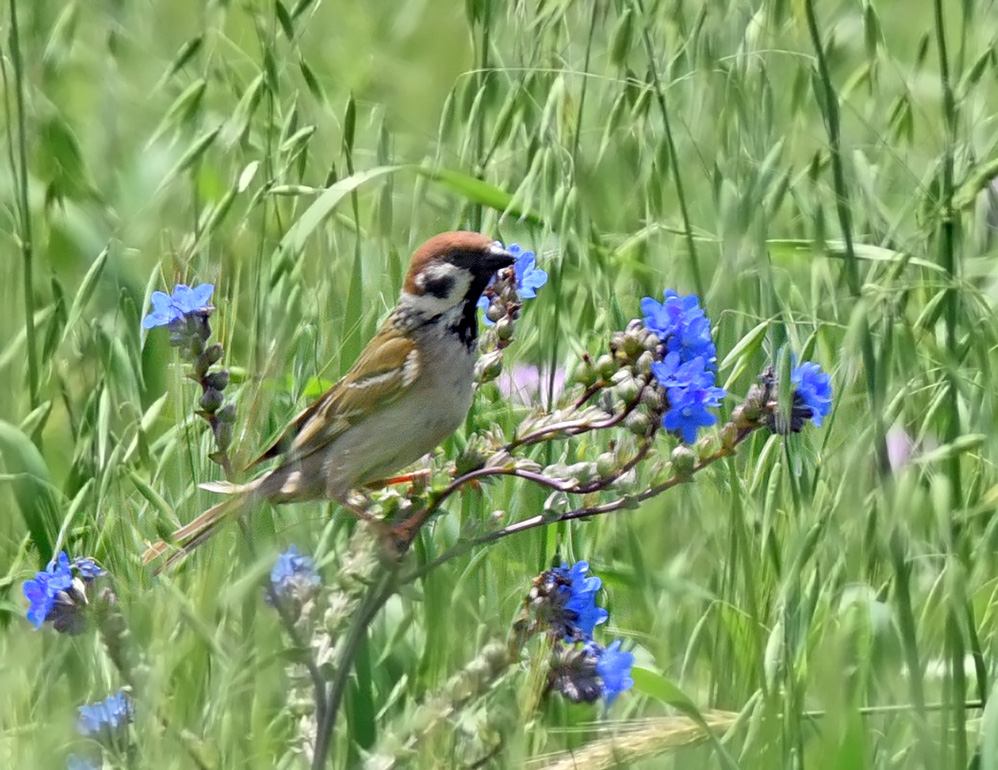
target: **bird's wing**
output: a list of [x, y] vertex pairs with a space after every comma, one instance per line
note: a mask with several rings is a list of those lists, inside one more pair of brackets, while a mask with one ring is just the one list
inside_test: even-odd
[[252, 464], [284, 453], [288, 461], [298, 460], [329, 444], [346, 430], [367, 416], [387, 406], [412, 387], [418, 376], [421, 362], [414, 342], [410, 338], [398, 336], [392, 326], [385, 324], [365, 348], [349, 372], [292, 421], [287, 432]]

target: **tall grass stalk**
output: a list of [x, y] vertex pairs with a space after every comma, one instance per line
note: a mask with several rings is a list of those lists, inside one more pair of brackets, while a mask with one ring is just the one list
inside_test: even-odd
[[[17, 153], [16, 166], [11, 162], [11, 176], [15, 183], [19, 230], [18, 239], [22, 258], [23, 294], [25, 325], [29, 403], [32, 410], [39, 406], [39, 385], [38, 354], [35, 327], [34, 268], [34, 244], [32, 232], [32, 215], [29, 200], [29, 172], [26, 147], [28, 142], [25, 97], [25, 91], [28, 86], [24, 69], [23, 53], [16, 0], [9, 0], [9, 50], [13, 73], [13, 89], [7, 79], [7, 69], [4, 65], [4, 84], [7, 95], [13, 90], [16, 108], [16, 139], [10, 140]], [[7, 119], [9, 134], [13, 134], [12, 125], [8, 102], [8, 112]]]

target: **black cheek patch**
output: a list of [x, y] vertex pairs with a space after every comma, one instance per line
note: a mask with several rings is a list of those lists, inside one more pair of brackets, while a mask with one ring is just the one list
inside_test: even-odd
[[449, 296], [454, 287], [454, 279], [449, 276], [443, 276], [439, 277], [426, 279], [423, 286], [424, 293], [429, 294], [440, 299], [444, 299]]

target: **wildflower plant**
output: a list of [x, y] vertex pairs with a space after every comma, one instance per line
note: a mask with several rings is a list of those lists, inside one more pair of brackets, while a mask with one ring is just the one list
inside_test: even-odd
[[518, 301], [536, 298], [538, 289], [547, 284], [548, 276], [547, 272], [537, 266], [535, 252], [525, 250], [518, 244], [512, 244], [506, 247], [500, 242], [496, 242], [499, 247], [504, 248], [516, 258], [512, 271], [512, 281], [505, 281], [515, 286], [515, 296], [507, 286], [504, 295], [501, 281], [493, 280], [479, 299], [477, 305], [483, 311], [482, 320], [488, 326], [493, 326], [504, 317], [511, 316], [519, 310]]
[[551, 648], [549, 688], [573, 702], [594, 702], [602, 697], [608, 706], [622, 692], [634, 685], [629, 673], [634, 659], [632, 653], [620, 651], [620, 641], [616, 640], [607, 648], [594, 640], [595, 627], [606, 622], [609, 613], [595, 602], [602, 583], [598, 577], [589, 575], [589, 562], [581, 561], [573, 565], [563, 564], [540, 573], [535, 580], [513, 629], [510, 645], [514, 660], [533, 636], [547, 636]]
[[[710, 320], [698, 297], [670, 291], [659, 301], [647, 296], [641, 303], [642, 316], [611, 336], [607, 354], [583, 357], [557, 406], [533, 410], [510, 437], [493, 428], [469, 436], [463, 453], [428, 478], [419, 476], [405, 495], [390, 487], [371, 492], [360, 502], [368, 519], [379, 522], [373, 551], [355, 544], [363, 580], [344, 580], [353, 570], [344, 568], [333, 586], [321, 583], [312, 560], [292, 546], [275, 560], [267, 588], [267, 603], [276, 609], [299, 655], [288, 670], [289, 706], [299, 727], [293, 751], [317, 768], [327, 755], [357, 642], [378, 611], [400, 588], [434, 567], [471, 550], [536, 527], [623, 511], [691, 479], [696, 473], [731, 453], [756, 429], [781, 429], [777, 378], [770, 367], [718, 429], [718, 412], [728, 395], [717, 383], [717, 355]], [[596, 636], [608, 613], [595, 601], [602, 583], [582, 563], [557, 565], [538, 576], [514, 629], [505, 660], [491, 656], [486, 666], [491, 681], [506, 674], [533, 637], [549, 639], [548, 690], [576, 703], [602, 701], [606, 707], [632, 686], [633, 653], [614, 640], [605, 645]], [[450, 498], [467, 485], [505, 476], [546, 488], [550, 494], [544, 511], [469, 534], [426, 566], [407, 570], [405, 555], [422, 530], [441, 512]], [[486, 313], [493, 323], [481, 341], [479, 381], [483, 387], [501, 371], [504, 351], [511, 344], [524, 296], [534, 297], [545, 281], [532, 253], [518, 250], [517, 265], [502, 272], [488, 291]], [[795, 406], [790, 425], [798, 431], [807, 420], [819, 425], [831, 406], [830, 379], [812, 363], [797, 365], [790, 378]], [[536, 448], [566, 444], [585, 434], [590, 455], [538, 464]], [[199, 329], [204, 310], [183, 313], [168, 323]], [[394, 559], [380, 564], [371, 556], [386, 545], [387, 532]], [[642, 483], [638, 468], [650, 465], [652, 481]], [[447, 696], [446, 714], [458, 706]], [[579, 496], [585, 504], [574, 508], [570, 500]], [[207, 340], [202, 331], [194, 339]]]
[[[323, 581], [312, 558], [293, 545], [275, 558], [264, 591], [265, 603], [274, 609], [295, 652], [286, 668], [286, 716], [296, 726], [284, 761], [324, 767], [358, 646], [381, 608], [406, 585], [461, 554], [533, 528], [625, 511], [690, 479], [699, 471], [729, 454], [754, 430], [799, 431], [808, 420], [819, 426], [831, 408], [831, 380], [812, 362], [795, 365], [790, 376], [792, 409], [788, 421], [780, 416], [779, 380], [770, 367], [718, 430], [718, 412], [729, 394], [717, 384], [717, 356], [710, 320], [698, 297], [667, 290], [661, 302], [647, 296], [641, 303], [642, 316], [611, 335], [608, 351], [595, 357], [585, 355], [554, 406], [534, 409], [508, 436], [494, 426], [470, 435], [459, 456], [415, 479], [405, 494], [391, 487], [371, 491], [358, 501], [376, 534], [357, 528], [332, 581]], [[602, 703], [606, 709], [633, 686], [634, 654], [619, 641], [601, 639], [609, 612], [598, 604], [603, 582], [583, 562], [557, 564], [537, 576], [505, 645], [486, 644], [478, 657], [452, 676], [445, 689], [416, 710], [433, 723], [489, 701], [489, 690], [501, 681], [515, 682], [517, 670], [542, 664], [545, 693], [575, 703]], [[235, 408], [222, 402], [229, 374], [213, 368], [223, 355], [220, 344], [210, 344], [210, 284], [155, 294], [144, 328], [165, 326], [202, 390], [198, 413], [212, 426], [217, 450], [213, 456], [231, 474], [227, 456]], [[413, 565], [409, 548], [459, 490], [502, 476], [543, 487], [550, 493], [543, 511], [477, 528], [427, 563]], [[517, 263], [501, 273], [486, 293], [484, 311], [491, 324], [482, 338], [478, 377], [483, 388], [501, 371], [504, 352], [512, 342], [524, 299], [534, 298], [548, 278], [533, 254], [514, 245]], [[50, 621], [60, 630], [78, 632], [90, 585], [105, 574], [94, 562], [60, 556], [24, 586], [29, 618], [36, 627]], [[81, 709], [80, 726], [86, 735], [115, 736], [131, 716], [131, 704], [121, 694]], [[110, 613], [103, 632], [109, 653], [128, 684], [142, 688], [146, 664], [127, 652], [128, 633], [120, 614]], [[399, 757], [418, 746], [423, 732], [399, 726], [389, 753]], [[539, 463], [540, 448], [570, 447], [586, 435], [585, 450], [547, 452], [549, 462]], [[526, 654], [540, 644], [544, 655]]]
[[[985, 2], [877, 3], [425, 3], [172, 3], [9, 3], [5, 13], [5, 236], [0, 475], [5, 489], [1, 749], [5, 767], [348, 768], [697, 766], [988, 769], [998, 744], [993, 611], [995, 516], [998, 391], [988, 381], [998, 359], [998, 162], [994, 139], [997, 16]], [[234, 488], [257, 474], [241, 465], [351, 364], [404, 280], [403, 243], [451, 227], [496, 234], [518, 258], [478, 303], [479, 391], [461, 427], [385, 487], [352, 490], [349, 517], [338, 501], [235, 506], [205, 549], [154, 576], [137, 555], [218, 501], [222, 473]], [[115, 749], [75, 732], [73, 716], [121, 690], [137, 723], [115, 728]], [[681, 742], [662, 737], [685, 718]], [[522, 603], [539, 576], [535, 606]]]
[[[40, 571], [32, 578], [23, 583], [22, 590], [29, 603], [27, 617], [35, 629], [39, 629], [48, 621], [58, 632], [73, 635], [82, 633], [86, 628], [93, 609], [92, 604], [97, 597], [95, 582], [107, 573], [94, 560], [87, 558], [76, 558], [71, 561], [65, 551], [61, 551], [45, 570]], [[105, 601], [114, 599], [106, 592], [102, 597]]]
[[160, 291], [152, 292], [152, 311], [143, 318], [142, 326], [146, 330], [165, 326], [170, 331], [169, 343], [179, 349], [181, 357], [190, 364], [191, 370], [188, 376], [201, 386], [202, 394], [198, 403], [198, 413], [211, 427], [217, 450], [208, 457], [225, 468], [227, 475], [232, 475], [227, 452], [231, 444], [235, 409], [232, 404], [225, 404], [223, 394], [229, 383], [229, 370], [215, 367], [225, 353], [220, 343], [209, 344], [211, 333], [210, 318], [215, 308], [209, 302], [215, 286], [205, 283], [192, 288], [179, 283], [170, 295]]

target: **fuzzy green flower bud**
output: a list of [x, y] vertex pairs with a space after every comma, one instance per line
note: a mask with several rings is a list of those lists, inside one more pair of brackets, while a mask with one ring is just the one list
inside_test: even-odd
[[651, 372], [651, 366], [656, 360], [654, 354], [648, 351], [645, 351], [638, 356], [635, 365], [635, 373], [639, 375], [649, 375]]
[[502, 371], [503, 356], [502, 351], [497, 350], [483, 354], [477, 363], [475, 369], [477, 379], [482, 383], [489, 382], [495, 379]]
[[615, 393], [624, 403], [629, 404], [633, 402], [637, 399], [640, 388], [639, 384], [629, 372], [625, 371], [621, 371], [613, 377], [616, 382], [614, 389]]
[[686, 445], [678, 445], [673, 451], [671, 456], [672, 462], [673, 472], [678, 478], [687, 479], [692, 475], [696, 461], [696, 457], [692, 450]]
[[495, 328], [498, 339], [505, 341], [512, 339], [515, 329], [515, 323], [510, 317], [505, 316], [497, 320]]
[[647, 414], [640, 411], [633, 411], [624, 420], [624, 426], [635, 435], [641, 437], [647, 436], [650, 432], [652, 424]]
[[662, 388], [657, 386], [652, 385], [644, 389], [641, 400], [642, 404], [651, 410], [656, 412], [661, 411], [664, 407], [664, 392]]
[[593, 386], [598, 378], [591, 359], [588, 355], [584, 355], [576, 367], [572, 374], [572, 379], [585, 387]]
[[501, 301], [493, 300], [488, 307], [485, 313], [486, 319], [495, 323], [506, 316], [506, 310]]
[[615, 472], [617, 464], [617, 459], [613, 452], [606, 452], [599, 455], [596, 462], [596, 471], [599, 476], [604, 478], [610, 476]]
[[620, 368], [612, 356], [608, 354], [604, 354], [596, 361], [596, 369], [603, 380], [609, 381], [615, 372]]

